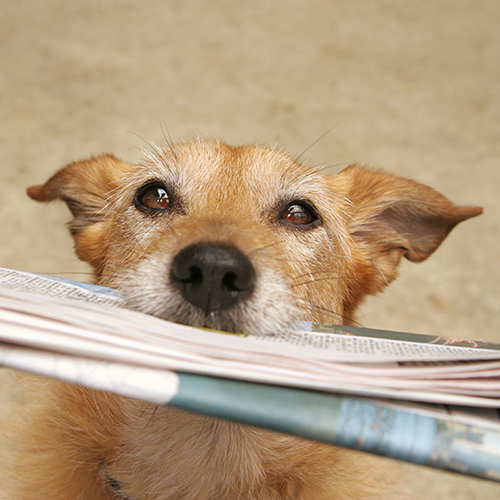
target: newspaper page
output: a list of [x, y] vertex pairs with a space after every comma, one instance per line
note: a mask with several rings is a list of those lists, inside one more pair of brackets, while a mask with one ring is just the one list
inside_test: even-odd
[[[360, 329], [309, 324], [299, 325], [299, 329], [286, 335], [258, 337], [226, 334], [176, 324], [121, 308], [122, 299], [108, 291], [97, 289], [10, 270], [0, 272], [0, 333], [2, 365], [14, 365], [13, 354], [8, 354], [14, 347], [47, 351], [55, 359], [61, 355], [130, 365], [150, 369], [178, 371], [374, 397], [469, 406], [497, 408], [500, 400], [500, 352], [494, 344], [474, 347], [415, 341], [416, 336], [409, 336], [410, 340], [396, 340], [374, 336], [354, 335]], [[20, 368], [22, 357], [17, 350], [15, 365]], [[26, 288], [33, 290], [34, 283], [42, 293], [26, 293]], [[61, 373], [51, 373], [55, 377], [63, 378]], [[34, 365], [31, 360], [24, 369]]]
[[67, 299], [84, 301], [86, 302], [110, 306], [120, 306], [123, 302], [123, 298], [114, 290], [105, 287], [84, 283], [76, 282], [54, 277], [31, 273], [0, 267], [0, 287], [52, 297], [63, 297]]

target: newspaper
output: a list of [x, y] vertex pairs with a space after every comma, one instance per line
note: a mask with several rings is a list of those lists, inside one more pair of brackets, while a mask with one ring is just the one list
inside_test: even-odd
[[[491, 344], [354, 328], [303, 323], [287, 334], [263, 336], [232, 335], [172, 323], [123, 308], [123, 299], [114, 291], [90, 285], [82, 285], [0, 268], [0, 364], [31, 370], [34, 365], [32, 360], [21, 367], [23, 352], [45, 352], [46, 360], [78, 359], [122, 364], [150, 370], [168, 370], [185, 372], [355, 395], [444, 404], [495, 408], [500, 407], [500, 346]], [[63, 372], [70, 370], [60, 362], [54, 367], [38, 368], [57, 378], [69, 378]]]
[[236, 335], [188, 327], [127, 310], [123, 298], [111, 289], [0, 268], [0, 365], [145, 400], [157, 404], [165, 404], [356, 449], [500, 481], [500, 345], [475, 341], [349, 327], [302, 323], [287, 334], [263, 336]]

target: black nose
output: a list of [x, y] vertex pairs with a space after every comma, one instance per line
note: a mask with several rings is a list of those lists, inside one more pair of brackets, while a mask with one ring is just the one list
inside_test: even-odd
[[185, 300], [201, 309], [207, 314], [214, 311], [227, 309], [250, 296], [253, 290], [255, 278], [255, 271], [249, 259], [241, 252], [233, 247], [208, 243], [199, 243], [181, 250], [173, 260], [171, 274], [172, 283], [179, 288], [182, 296]]

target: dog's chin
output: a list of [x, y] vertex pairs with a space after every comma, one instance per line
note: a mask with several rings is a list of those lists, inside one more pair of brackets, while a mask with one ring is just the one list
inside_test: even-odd
[[138, 296], [129, 290], [124, 290], [126, 307], [133, 310], [154, 316], [167, 321], [183, 324], [190, 326], [232, 333], [242, 333], [252, 335], [281, 335], [294, 329], [294, 325], [298, 319], [294, 313], [294, 307], [280, 307], [276, 304], [269, 304], [264, 313], [250, 301], [244, 304], [239, 304], [227, 310], [214, 311], [207, 313], [177, 297], [153, 297], [147, 298], [142, 294]]

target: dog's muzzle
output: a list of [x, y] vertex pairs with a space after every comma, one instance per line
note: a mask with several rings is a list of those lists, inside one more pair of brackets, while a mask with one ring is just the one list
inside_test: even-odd
[[179, 289], [182, 296], [186, 301], [202, 310], [207, 315], [212, 312], [228, 309], [248, 298], [253, 292], [255, 280], [255, 270], [249, 259], [239, 250], [231, 246], [213, 243], [199, 243], [187, 247], [180, 251], [173, 261], [170, 275], [172, 284]]

